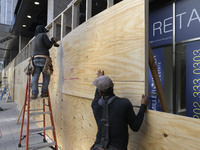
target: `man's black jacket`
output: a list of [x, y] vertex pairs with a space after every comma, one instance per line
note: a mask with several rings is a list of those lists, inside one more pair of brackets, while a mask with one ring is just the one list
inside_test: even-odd
[[[119, 150], [127, 150], [128, 140], [128, 124], [132, 130], [136, 132], [138, 131], [143, 121], [145, 111], [147, 106], [144, 104], [142, 104], [138, 113], [137, 116], [136, 116], [131, 103], [128, 99], [116, 97], [114, 101], [113, 102], [109, 104], [108, 108], [109, 112], [109, 144], [115, 147]], [[94, 115], [98, 128], [98, 132], [97, 132], [95, 144], [99, 144], [100, 143], [101, 135], [101, 126], [102, 110], [102, 106], [98, 104], [98, 102], [101, 97], [98, 91], [99, 90], [96, 90], [95, 95], [95, 97], [92, 103], [92, 107]], [[104, 100], [108, 100], [111, 97], [115, 95], [113, 94], [112, 94]]]
[[49, 41], [48, 35], [47, 37], [46, 33], [39, 33], [39, 34], [35, 36], [35, 38], [33, 42], [33, 56], [38, 55], [42, 55], [49, 56], [49, 50], [53, 45], [55, 42], [56, 41], [50, 40]]

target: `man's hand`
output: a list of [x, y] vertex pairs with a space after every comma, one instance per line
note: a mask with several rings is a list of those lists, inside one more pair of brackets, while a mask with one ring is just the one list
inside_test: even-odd
[[56, 43], [59, 41], [54, 37], [53, 37], [50, 39]]
[[145, 104], [147, 107], [149, 103], [148, 97], [147, 96], [143, 94], [142, 97], [141, 104]]
[[101, 71], [100, 68], [97, 72], [97, 78], [101, 76], [104, 76], [104, 70]]

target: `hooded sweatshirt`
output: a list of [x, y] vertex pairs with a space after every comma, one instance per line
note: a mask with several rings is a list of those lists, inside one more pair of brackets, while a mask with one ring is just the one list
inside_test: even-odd
[[52, 46], [52, 45], [56, 43], [53, 39], [51, 40], [49, 40], [48, 36], [46, 34], [47, 31], [43, 25], [40, 25], [36, 27], [35, 34], [35, 39], [33, 41], [33, 56], [38, 55], [42, 55], [49, 56], [49, 50]]

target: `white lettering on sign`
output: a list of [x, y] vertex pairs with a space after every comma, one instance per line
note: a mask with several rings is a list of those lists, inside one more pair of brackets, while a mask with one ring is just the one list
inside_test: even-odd
[[[173, 20], [172, 20], [172, 17], [170, 17], [164, 20], [164, 33], [172, 32], [173, 30], [172, 28], [173, 26], [172, 26], [173, 24], [172, 23]], [[171, 26], [171, 29], [170, 30], [166, 30], [166, 27]], [[167, 24], [168, 21], [169, 23]], [[169, 21], [170, 21], [170, 22]]]
[[196, 10], [197, 9], [193, 9], [191, 14], [190, 17], [189, 21], [188, 22], [187, 27], [189, 27], [192, 20], [193, 21], [198, 20], [200, 24], [200, 19], [198, 14]]
[[[153, 37], [155, 37], [157, 35], [161, 35], [166, 33], [173, 32], [173, 17], [167, 17], [169, 18], [166, 18], [162, 21], [158, 21], [153, 23], [153, 27], [152, 32], [153, 30]], [[183, 27], [183, 20], [185, 20], [184, 23], [186, 20], [187, 24], [187, 27], [185, 24], [185, 27], [189, 28], [193, 21], [194, 22], [198, 22], [200, 25], [200, 17], [196, 9], [194, 9], [196, 8], [192, 9], [190, 16], [189, 14], [190, 18], [186, 18], [186, 16], [187, 12], [183, 12], [179, 14], [176, 15], [176, 19], [178, 19], [177, 23], [179, 23], [179, 29], [182, 29]]]
[[186, 12], [184, 12], [175, 16], [177, 17], [176, 18], [180, 17], [179, 20], [180, 25], [179, 23], [179, 29], [182, 29], [182, 15], [186, 14]]
[[159, 22], [155, 22], [153, 25], [153, 36], [155, 36], [155, 31], [158, 30], [160, 31], [160, 34], [162, 34], [162, 28], [161, 30], [162, 24], [162, 22], [158, 21]]

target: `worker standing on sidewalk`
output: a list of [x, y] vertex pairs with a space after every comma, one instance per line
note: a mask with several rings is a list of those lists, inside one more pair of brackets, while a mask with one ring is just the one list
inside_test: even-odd
[[94, 99], [92, 103], [92, 107], [94, 116], [98, 127], [98, 131], [96, 136], [96, 140], [94, 144], [91, 148], [90, 150], [127, 150], [128, 140], [128, 124], [132, 130], [136, 132], [138, 131], [143, 121], [145, 111], [146, 111], [149, 101], [147, 96], [142, 95], [142, 97], [140, 109], [137, 115], [135, 113], [133, 109], [133, 107], [131, 103], [128, 99], [124, 98], [120, 98], [116, 96], [115, 95], [113, 91], [114, 86], [113, 82], [108, 76], [104, 76], [104, 71], [99, 70], [97, 73], [97, 77], [99, 77], [92, 83], [97, 87]]
[[31, 99], [36, 99], [38, 95], [39, 91], [38, 90], [38, 82], [41, 71], [43, 74], [43, 82], [42, 86], [41, 97], [45, 97], [49, 96], [47, 94], [48, 87], [50, 80], [50, 75], [53, 73], [52, 62], [50, 57], [49, 50], [57, 41], [55, 38], [51, 38], [51, 40], [50, 41], [46, 33], [47, 32], [48, 32], [43, 25], [38, 25], [36, 28], [35, 33], [35, 37], [33, 43], [33, 56], [32, 60], [34, 68], [34, 72], [32, 75], [32, 79], [31, 83], [32, 93]]

